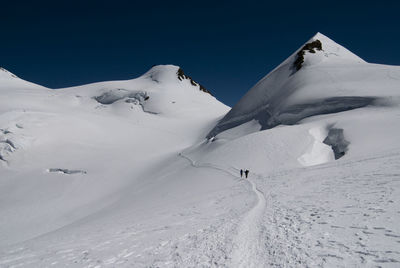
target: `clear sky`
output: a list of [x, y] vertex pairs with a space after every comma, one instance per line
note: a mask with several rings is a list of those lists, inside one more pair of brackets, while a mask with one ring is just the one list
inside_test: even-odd
[[211, 91], [219, 100], [231, 106], [260, 79], [297, 49], [317, 32], [321, 32], [369, 62], [400, 65], [400, 1], [320, 1], [226, 1], [117, 1], [26, 1], [10, 0], [0, 2], [0, 65], [24, 79], [52, 88], [64, 87], [100, 81], [135, 78], [156, 64], [173, 64], [181, 66], [188, 75]]

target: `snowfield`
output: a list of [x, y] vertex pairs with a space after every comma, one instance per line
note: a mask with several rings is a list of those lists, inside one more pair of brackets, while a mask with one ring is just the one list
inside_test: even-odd
[[[400, 262], [400, 118], [400, 67], [368, 63], [319, 32], [279, 66], [254, 86], [231, 110], [174, 65], [156, 65], [142, 76], [133, 80], [102, 82], [76, 87], [53, 90], [23, 80], [1, 68], [0, 75], [0, 267], [398, 267]], [[240, 177], [239, 169], [250, 169], [249, 179]]]

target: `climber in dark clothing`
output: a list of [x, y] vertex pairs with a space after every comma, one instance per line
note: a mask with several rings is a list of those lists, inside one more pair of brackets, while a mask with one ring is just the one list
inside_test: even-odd
[[240, 172], [240, 176], [243, 177], [243, 170], [241, 168]]
[[248, 178], [249, 170], [246, 170], [245, 173], [245, 177]]

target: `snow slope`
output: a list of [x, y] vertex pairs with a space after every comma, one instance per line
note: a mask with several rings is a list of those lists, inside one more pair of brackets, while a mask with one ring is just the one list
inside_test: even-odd
[[[298, 71], [294, 64], [300, 49], [254, 86], [215, 127], [208, 135], [209, 139], [187, 150], [183, 153], [201, 166], [214, 165], [224, 169], [245, 168], [251, 171], [252, 177], [250, 182], [259, 201], [239, 225], [232, 252], [231, 266], [240, 267], [281, 266], [285, 267], [342, 266], [379, 266], [396, 267], [399, 261], [399, 237], [400, 230], [394, 222], [399, 221], [399, 190], [400, 174], [396, 163], [400, 154], [400, 146], [397, 139], [400, 135], [399, 107], [400, 85], [400, 67], [366, 63], [355, 55], [321, 34], [317, 34], [307, 44], [320, 40], [322, 45], [322, 51], [305, 52], [303, 65]], [[390, 230], [381, 232], [376, 230]]]
[[[0, 174], [0, 267], [357, 267], [397, 267], [400, 261], [400, 171], [400, 147], [398, 140], [400, 133], [400, 68], [395, 66], [369, 64], [323, 35], [318, 34], [253, 87], [230, 111], [177, 67], [170, 65], [154, 67], [141, 77], [132, 80], [105, 82], [64, 89], [52, 90], [26, 82], [5, 72], [0, 78]], [[250, 169], [249, 179], [240, 178], [239, 169]]]
[[[12, 76], [2, 77], [0, 105], [0, 159], [1, 197], [0, 246], [4, 248], [11, 244], [26, 240], [55, 230], [78, 221], [103, 209], [130, 192], [141, 191], [140, 185], [152, 184], [151, 175], [160, 171], [155, 167], [161, 163], [168, 163], [181, 148], [187, 147], [206, 135], [208, 129], [227, 111], [227, 107], [186, 79], [180, 80], [177, 74], [178, 67], [170, 65], [153, 67], [150, 71], [137, 79], [99, 83], [73, 88], [52, 90], [34, 85]], [[101, 104], [96, 98], [105, 94], [115, 100], [109, 104]]]
[[[332, 113], [372, 105], [382, 105], [381, 98], [385, 98], [389, 101], [394, 99], [398, 103], [399, 92], [398, 87], [398, 81], [400, 77], [400, 67], [394, 66], [371, 64], [367, 63], [343, 47], [318, 32], [314, 37], [281, 64], [262, 79], [242, 97], [242, 98], [207, 136], [212, 137], [225, 130], [255, 119], [260, 123], [264, 130], [280, 124], [293, 124], [306, 117], [314, 115]], [[304, 51], [304, 61], [298, 71], [295, 64], [298, 57], [298, 52]], [[311, 50], [304, 49], [307, 45], [317, 41], [321, 43], [322, 49], [315, 48]]]

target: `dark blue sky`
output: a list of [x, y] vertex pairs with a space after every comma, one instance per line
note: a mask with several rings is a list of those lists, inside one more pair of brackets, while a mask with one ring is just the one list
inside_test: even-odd
[[400, 65], [400, 4], [395, 1], [308, 1], [171, 1], [79, 1], [15, 1], [1, 1], [0, 8], [0, 65], [24, 79], [52, 88], [64, 87], [106, 80], [129, 79], [139, 76], [155, 64], [173, 64], [181, 66], [186, 73], [202, 84], [224, 103], [232, 105], [261, 78], [298, 48], [318, 31], [326, 35], [369, 62]]

